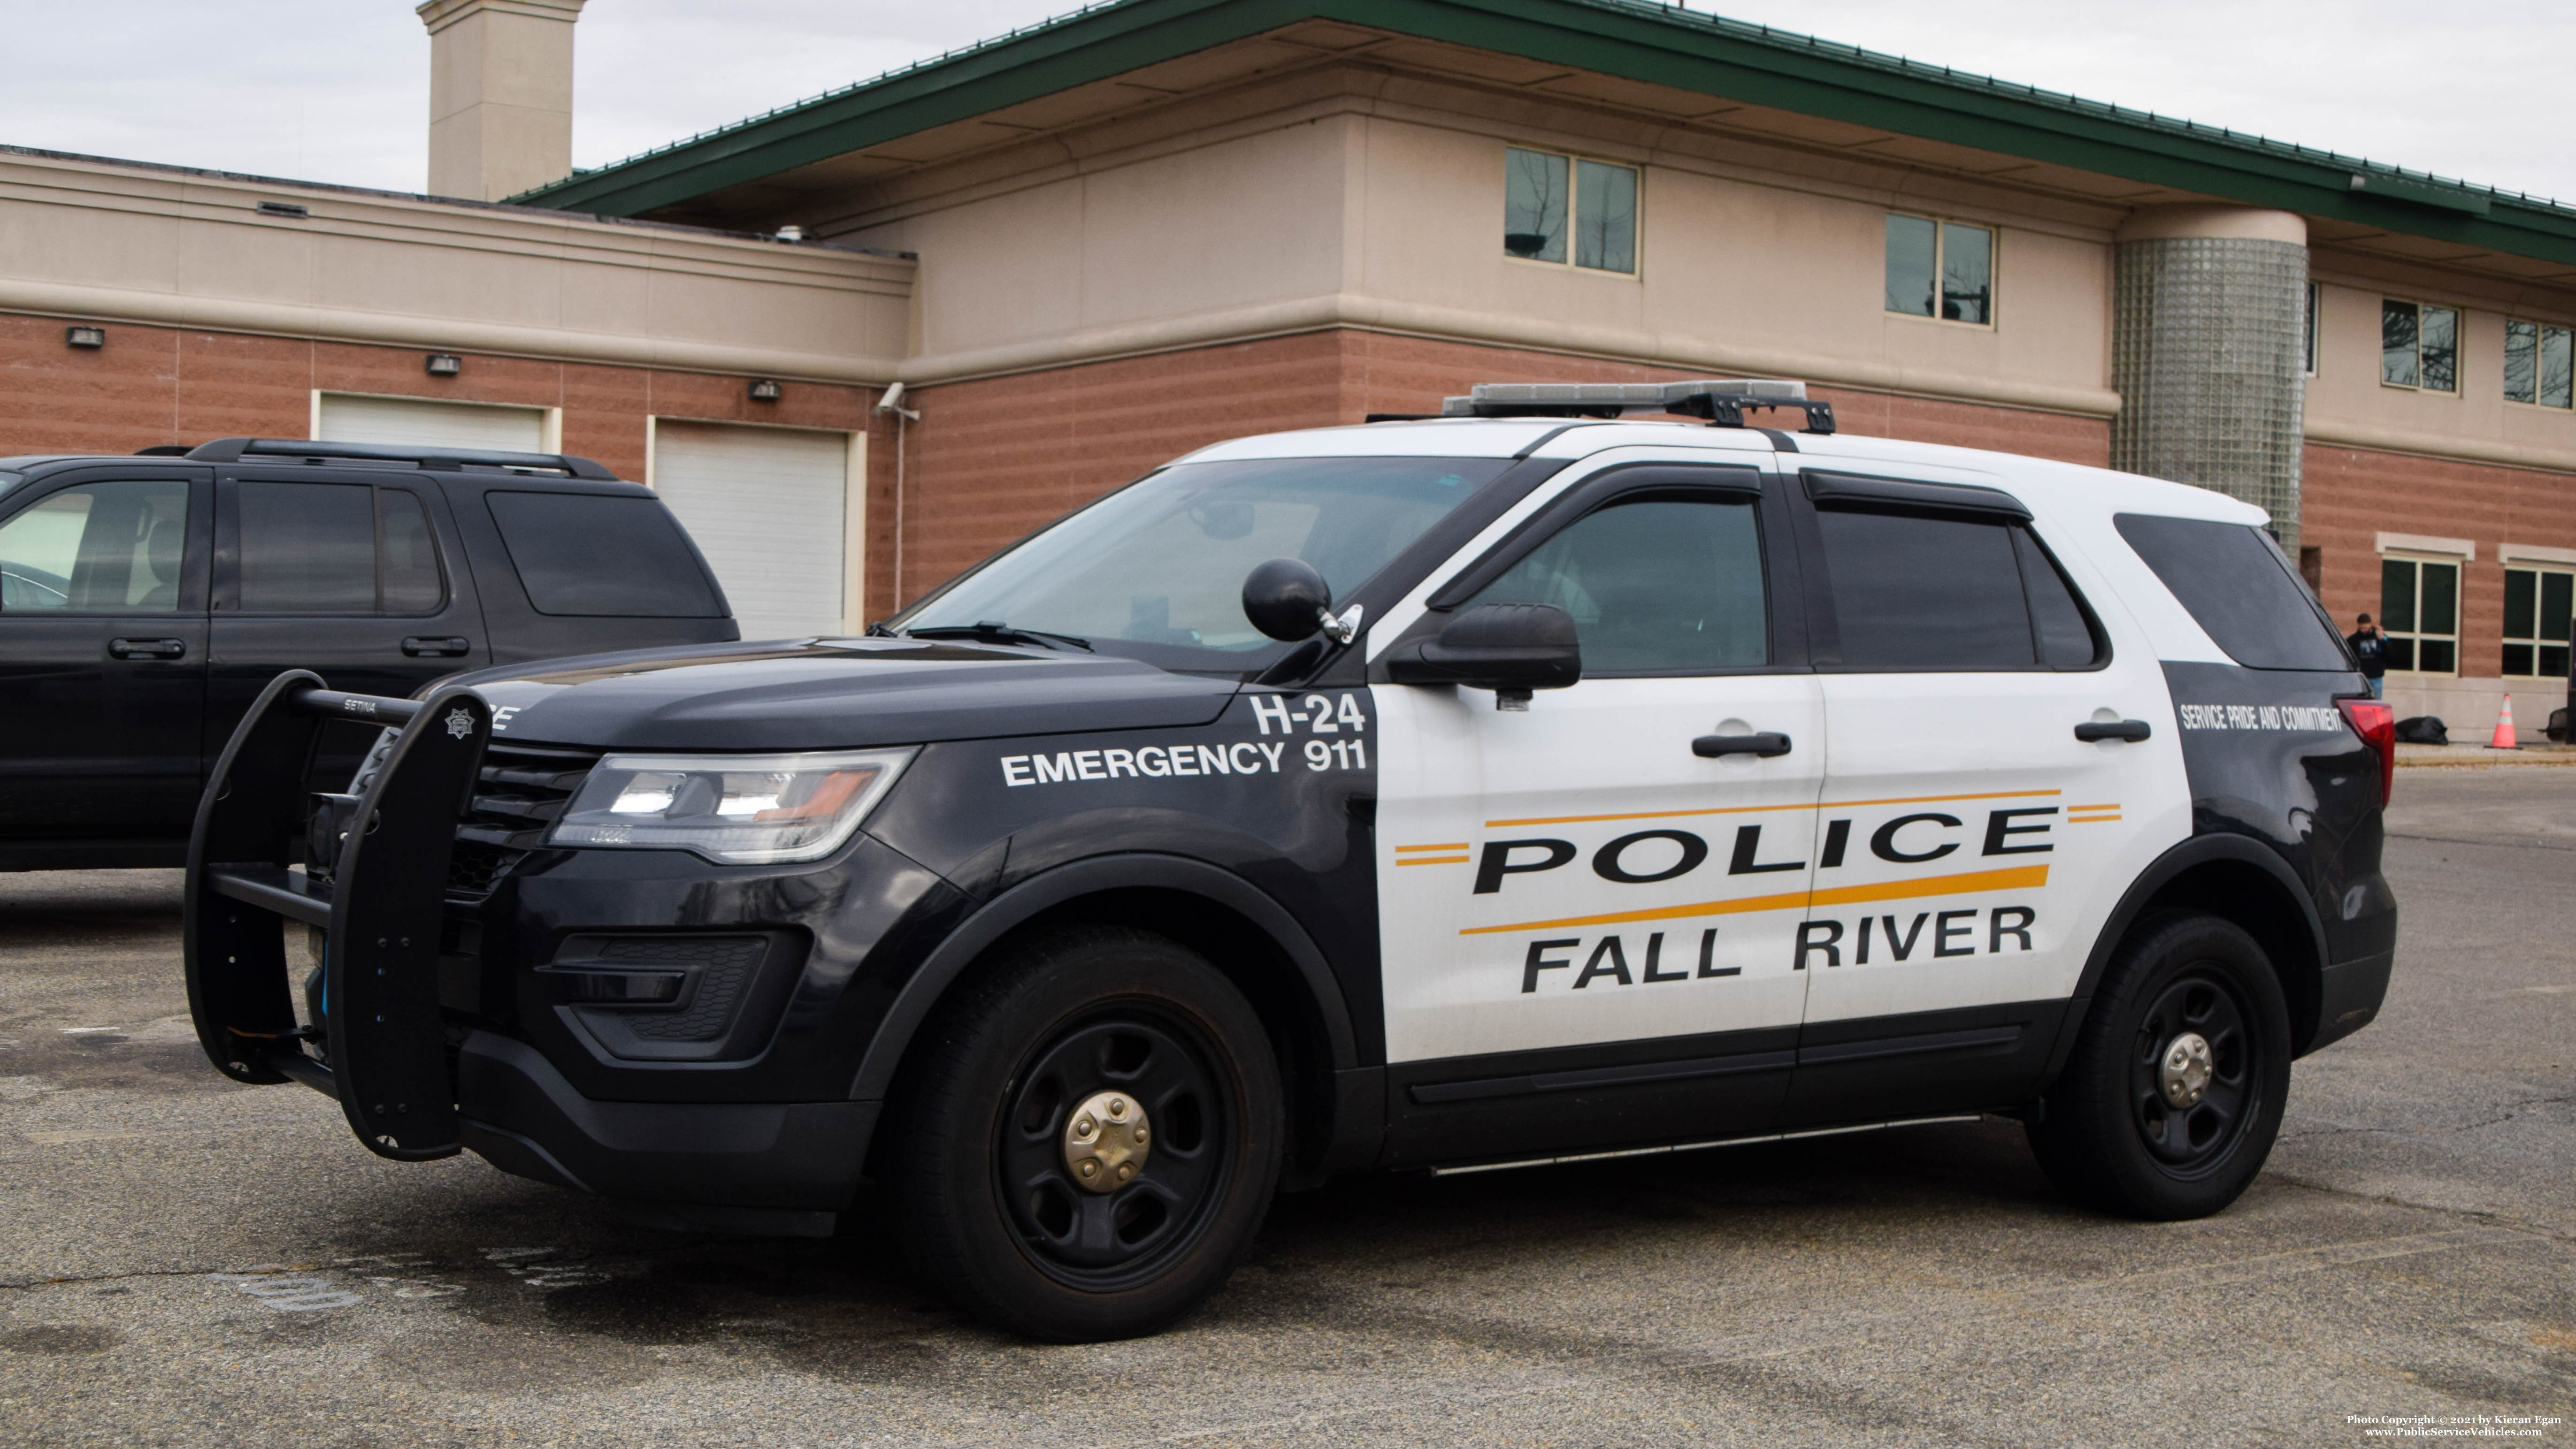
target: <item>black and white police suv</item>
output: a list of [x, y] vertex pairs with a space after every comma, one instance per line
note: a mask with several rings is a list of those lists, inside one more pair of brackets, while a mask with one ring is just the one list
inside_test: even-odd
[[[1220, 1285], [1278, 1189], [1365, 1167], [1475, 1170], [1992, 1114], [2018, 1118], [2053, 1181], [2104, 1211], [2167, 1220], [2223, 1209], [2260, 1169], [2280, 1124], [2293, 1060], [2368, 1023], [2390, 978], [2396, 909], [2379, 867], [2392, 725], [2253, 508], [2204, 490], [2062, 463], [1838, 434], [1797, 384], [1488, 385], [1436, 418], [1249, 438], [1199, 450], [1035, 533], [864, 636], [600, 656], [453, 677], [416, 702], [334, 692], [308, 671], [280, 675], [221, 757], [197, 822], [188, 882], [187, 971], [204, 1050], [237, 1082], [301, 1081], [335, 1096], [366, 1145], [400, 1160], [474, 1151], [506, 1171], [619, 1199], [675, 1227], [824, 1234], [864, 1189], [889, 1204], [912, 1261], [972, 1312], [1045, 1339], [1125, 1336], [1166, 1324]], [[395, 724], [349, 794], [306, 797], [296, 782], [317, 728], [349, 717]], [[280, 920], [311, 931], [323, 964], [294, 984]]]

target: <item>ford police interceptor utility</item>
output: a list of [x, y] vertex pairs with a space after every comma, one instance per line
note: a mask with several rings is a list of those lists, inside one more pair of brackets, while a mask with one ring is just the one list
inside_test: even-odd
[[[2260, 1169], [2280, 1124], [2293, 1060], [2368, 1023], [2390, 975], [2396, 910], [2379, 867], [2392, 723], [2252, 508], [2209, 491], [2063, 463], [1839, 434], [1797, 384], [1487, 385], [1434, 418], [1250, 438], [1205, 448], [1068, 515], [860, 637], [715, 645], [482, 670], [408, 701], [335, 692], [308, 671], [279, 676], [214, 771], [191, 846], [186, 944], [194, 1016], [211, 1062], [238, 1082], [301, 1081], [334, 1095], [365, 1144], [401, 1160], [475, 1151], [506, 1171], [619, 1199], [672, 1227], [825, 1234], [864, 1190], [889, 1205], [910, 1261], [973, 1313], [1046, 1339], [1131, 1335], [1167, 1323], [1220, 1285], [1278, 1189], [1365, 1167], [1474, 1170], [1994, 1113], [2018, 1118], [2053, 1182], [2103, 1211], [2163, 1220], [2223, 1209]], [[302, 796], [300, 765], [325, 720], [393, 725], [348, 794]], [[301, 923], [322, 964], [293, 984], [283, 923]]]

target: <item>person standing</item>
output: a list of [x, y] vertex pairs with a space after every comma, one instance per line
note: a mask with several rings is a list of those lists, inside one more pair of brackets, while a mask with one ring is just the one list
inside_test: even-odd
[[2345, 638], [2366, 679], [2372, 698], [2383, 698], [2385, 637], [2368, 612], [2358, 615], [2358, 628]]

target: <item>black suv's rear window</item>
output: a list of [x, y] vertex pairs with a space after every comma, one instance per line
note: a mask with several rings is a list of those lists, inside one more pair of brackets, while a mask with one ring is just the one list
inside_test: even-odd
[[2124, 512], [2114, 518], [2118, 530], [2221, 649], [2243, 666], [2261, 669], [2345, 671], [2352, 667], [2339, 639], [2277, 546], [2254, 526]]
[[645, 617], [721, 617], [725, 612], [696, 555], [667, 509], [657, 499], [543, 492], [493, 491], [487, 495], [488, 506], [534, 608], [546, 615]]

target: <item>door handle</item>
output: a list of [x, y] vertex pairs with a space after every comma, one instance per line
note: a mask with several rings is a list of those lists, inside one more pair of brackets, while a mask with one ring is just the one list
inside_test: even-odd
[[1714, 758], [1748, 753], [1765, 759], [1790, 753], [1793, 741], [1785, 733], [1761, 732], [1747, 735], [1708, 735], [1695, 738], [1692, 743], [1692, 754], [1704, 758]]
[[401, 643], [402, 652], [412, 657], [454, 657], [466, 655], [471, 649], [470, 640], [460, 637], [436, 637], [406, 636]]
[[2127, 742], [2143, 742], [2151, 737], [2151, 724], [2141, 720], [2122, 720], [2116, 722], [2102, 723], [2088, 722], [2074, 726], [2074, 738], [2081, 742], [2095, 742], [2111, 740]]
[[107, 648], [111, 657], [121, 659], [155, 659], [168, 660], [182, 658], [186, 652], [186, 643], [179, 639], [140, 639], [114, 638], [109, 641]]

